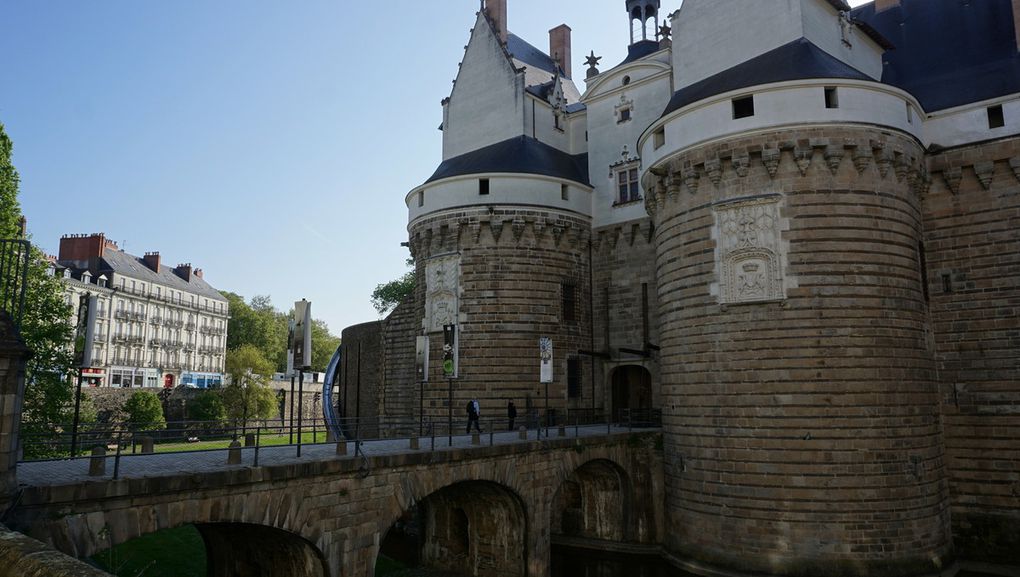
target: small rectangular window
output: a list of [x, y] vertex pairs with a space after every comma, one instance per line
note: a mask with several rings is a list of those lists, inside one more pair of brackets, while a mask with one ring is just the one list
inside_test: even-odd
[[640, 200], [638, 170], [637, 168], [625, 168], [617, 171], [616, 176], [618, 192], [617, 204], [624, 204]]
[[423, 207], [424, 205], [424, 191], [419, 191], [417, 195], [417, 201], [418, 207]]
[[565, 184], [561, 184], [561, 199], [565, 201], [569, 201], [569, 186]]
[[951, 276], [950, 274], [942, 274], [943, 293], [948, 294], [953, 292], [953, 286]]
[[914, 116], [914, 112], [912, 107], [910, 103], [906, 103], [906, 110], [908, 123], [913, 123]]
[[479, 195], [489, 195], [490, 191], [490, 183], [489, 179], [479, 179]]
[[632, 116], [632, 112], [630, 108], [621, 108], [619, 114], [618, 123], [626, 122], [631, 120]]
[[562, 308], [562, 322], [576, 322], [577, 318], [576, 311], [577, 302], [576, 301], [576, 286], [569, 284], [561, 284], [562, 300], [561, 304]]
[[824, 89], [825, 101], [825, 105], [827, 109], [835, 109], [839, 108], [838, 96], [837, 87], [827, 87]]
[[663, 127], [654, 132], [653, 137], [653, 145], [656, 150], [662, 147], [665, 143], [665, 132]]
[[754, 116], [755, 112], [753, 95], [732, 100], [733, 118], [738, 119], [750, 117]]
[[576, 358], [569, 358], [567, 364], [567, 375], [568, 397], [572, 399], [576, 399], [581, 397], [582, 390], [581, 367], [580, 360]]
[[987, 107], [988, 124], [990, 129], [1000, 128], [1005, 126], [1004, 114], [1002, 105]]

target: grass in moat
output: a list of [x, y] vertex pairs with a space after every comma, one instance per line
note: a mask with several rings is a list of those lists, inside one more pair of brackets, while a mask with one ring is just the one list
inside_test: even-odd
[[206, 577], [206, 556], [204, 543], [197, 529], [191, 525], [162, 531], [137, 538], [97, 554], [90, 559], [102, 569], [118, 577]]
[[[167, 442], [156, 444], [153, 452], [160, 453], [166, 453], [223, 449], [228, 448], [233, 438], [227, 438], [208, 441], [188, 442]], [[261, 447], [286, 445], [291, 444], [291, 436], [287, 433], [262, 435], [258, 438]], [[309, 432], [302, 433], [301, 440], [303, 444], [323, 443], [327, 442], [327, 434], [324, 430], [315, 433]], [[297, 442], [297, 434], [292, 441]]]

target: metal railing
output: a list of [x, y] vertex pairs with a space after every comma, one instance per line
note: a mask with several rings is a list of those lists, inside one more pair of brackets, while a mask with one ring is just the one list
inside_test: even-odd
[[272, 459], [300, 457], [304, 446], [308, 457], [339, 455], [391, 454], [411, 450], [433, 451], [476, 446], [491, 446], [559, 438], [577, 438], [635, 432], [659, 426], [657, 411], [622, 411], [623, 418], [615, 422], [600, 411], [550, 411], [546, 413], [534, 410], [513, 420], [506, 418], [482, 418], [475, 422], [463, 417], [451, 423], [445, 418], [344, 418], [341, 423], [344, 439], [333, 439], [323, 419], [288, 422], [280, 419], [237, 421], [182, 421], [166, 423], [103, 423], [81, 424], [74, 439], [71, 424], [24, 423], [21, 438], [21, 462], [75, 460], [114, 457], [113, 476], [118, 477], [121, 459], [126, 456], [174, 454], [174, 467], [202, 469], [219, 462], [211, 453], [235, 448], [245, 450], [245, 460], [232, 463], [259, 466], [260, 452], [270, 450]]
[[31, 245], [27, 240], [11, 239], [0, 239], [0, 310], [6, 311], [11, 318], [15, 326], [20, 328], [24, 310], [27, 280], [27, 274], [31, 256]]

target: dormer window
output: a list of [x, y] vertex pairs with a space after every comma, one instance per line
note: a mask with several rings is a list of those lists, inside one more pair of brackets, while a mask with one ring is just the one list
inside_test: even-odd
[[91, 274], [88, 272], [86, 272], [82, 274], [82, 282], [86, 284], [90, 284], [91, 282]]
[[100, 275], [97, 280], [97, 285], [100, 287], [106, 287], [108, 283], [108, 278], [104, 275]]
[[71, 277], [71, 273], [70, 269], [64, 269], [62, 275], [63, 279], [70, 279]]

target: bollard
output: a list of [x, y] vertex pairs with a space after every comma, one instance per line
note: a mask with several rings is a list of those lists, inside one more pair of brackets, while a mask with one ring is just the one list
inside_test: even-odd
[[142, 448], [141, 450], [142, 454], [150, 454], [154, 453], [154, 439], [151, 437], [141, 437], [141, 444]]
[[521, 426], [520, 428], [519, 426], [519, 439], [522, 440], [527, 440], [528, 436], [528, 431], [526, 427], [525, 426]]
[[244, 436], [244, 447], [250, 447], [255, 446], [256, 442], [256, 437], [255, 433], [246, 433]]
[[481, 439], [480, 435], [477, 431], [472, 433], [471, 442], [472, 445], [480, 445], [481, 443]]
[[410, 447], [411, 450], [415, 450], [416, 451], [420, 449], [420, 442], [418, 437], [410, 437], [409, 441]]
[[90, 457], [89, 472], [89, 476], [101, 476], [105, 475], [106, 457], [106, 447], [98, 446], [92, 449], [92, 456]]
[[237, 465], [241, 464], [241, 446], [240, 442], [235, 440], [230, 445], [228, 449], [228, 454], [227, 465]]
[[337, 442], [336, 447], [336, 455], [341, 456], [346, 456], [348, 453], [348, 444], [346, 440], [342, 440]]
[[558, 429], [558, 436], [561, 437], [565, 437], [566, 435], [566, 428], [565, 426], [561, 424]]

